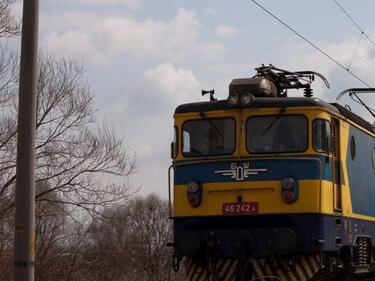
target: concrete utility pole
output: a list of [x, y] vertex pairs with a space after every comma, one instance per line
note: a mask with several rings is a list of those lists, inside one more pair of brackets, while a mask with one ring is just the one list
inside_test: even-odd
[[36, 95], [37, 85], [37, 64], [38, 32], [39, 0], [23, 0], [22, 34], [21, 59], [19, 93], [18, 125], [17, 148], [16, 189], [15, 239], [14, 258], [14, 281], [34, 281], [35, 234], [35, 145], [36, 123], [36, 107], [37, 99]]

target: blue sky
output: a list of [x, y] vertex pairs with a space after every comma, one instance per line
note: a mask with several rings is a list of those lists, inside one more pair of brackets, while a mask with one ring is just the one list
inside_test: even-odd
[[[326, 90], [321, 83], [317, 83], [315, 89], [316, 96], [333, 101], [340, 90], [361, 85], [256, 6], [251, 1], [199, 0], [182, 1], [178, 0], [41, 0], [40, 46], [53, 54], [76, 59], [84, 64], [87, 79], [93, 92], [100, 117], [111, 121], [119, 135], [124, 138], [129, 152], [136, 151], [139, 162], [139, 170], [134, 179], [136, 184], [142, 184], [142, 193], [155, 192], [165, 197], [167, 193], [167, 170], [169, 163], [169, 144], [171, 140], [173, 121], [172, 117], [175, 106], [181, 103], [201, 100], [200, 90], [215, 88], [218, 98], [226, 98], [229, 81], [234, 78], [252, 76], [254, 68], [262, 63], [271, 63], [279, 67], [294, 70], [315, 70], [325, 75], [331, 83], [331, 90]], [[333, 0], [258, 0], [262, 4], [342, 63], [348, 65], [361, 34], [337, 7]], [[351, 69], [369, 83], [375, 86], [375, 47], [363, 38], [355, 57]], [[373, 15], [375, 1], [365, 0], [359, 1], [339, 0], [340, 4], [349, 11], [361, 26], [371, 37], [375, 39], [375, 23]], [[15, 12], [20, 14], [22, 2], [16, 2]]]

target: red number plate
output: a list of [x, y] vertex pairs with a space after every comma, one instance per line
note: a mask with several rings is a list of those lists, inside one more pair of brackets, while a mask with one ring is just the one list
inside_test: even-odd
[[251, 202], [245, 203], [223, 203], [222, 211], [223, 215], [240, 215], [253, 214], [257, 214], [259, 210], [259, 206], [258, 202]]

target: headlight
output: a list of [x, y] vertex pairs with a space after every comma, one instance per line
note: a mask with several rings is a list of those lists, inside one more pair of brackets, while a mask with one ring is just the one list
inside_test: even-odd
[[238, 104], [239, 102], [239, 94], [237, 93], [234, 94], [229, 96], [228, 99], [228, 103], [230, 106], [234, 106]]
[[285, 203], [290, 204], [296, 202], [298, 199], [299, 191], [299, 187], [298, 180], [296, 180], [290, 177], [285, 177], [287, 178], [282, 179], [281, 184], [281, 195], [282, 199]]
[[187, 186], [187, 199], [191, 207], [197, 207], [201, 204], [202, 198], [202, 186], [200, 183], [193, 181], [194, 182], [190, 182]]
[[287, 177], [283, 179], [282, 182], [282, 188], [286, 190], [290, 190], [293, 186], [294, 182], [293, 178], [289, 177]]
[[248, 105], [254, 102], [255, 98], [252, 94], [248, 93], [244, 93], [246, 94], [242, 94], [240, 98], [240, 101], [242, 105]]
[[192, 182], [187, 185], [187, 189], [189, 193], [195, 193], [199, 190], [199, 186], [197, 182]]

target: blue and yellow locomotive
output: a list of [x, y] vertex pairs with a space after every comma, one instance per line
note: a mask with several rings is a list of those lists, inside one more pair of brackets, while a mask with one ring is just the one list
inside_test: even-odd
[[[183, 261], [188, 279], [196, 281], [253, 280], [328, 280], [332, 278], [352, 280], [371, 275], [375, 270], [375, 131], [372, 125], [346, 108], [336, 103], [328, 103], [313, 97], [311, 86], [314, 76], [319, 76], [328, 84], [320, 74], [308, 71], [290, 72], [270, 66], [261, 66], [253, 78], [234, 79], [229, 86], [229, 96], [227, 100], [215, 100], [211, 90], [211, 101], [185, 104], [178, 106], [174, 113], [175, 137], [172, 145], [173, 169], [173, 187], [170, 191], [171, 213], [174, 225], [174, 269]], [[304, 89], [305, 97], [287, 97], [287, 89]]]

